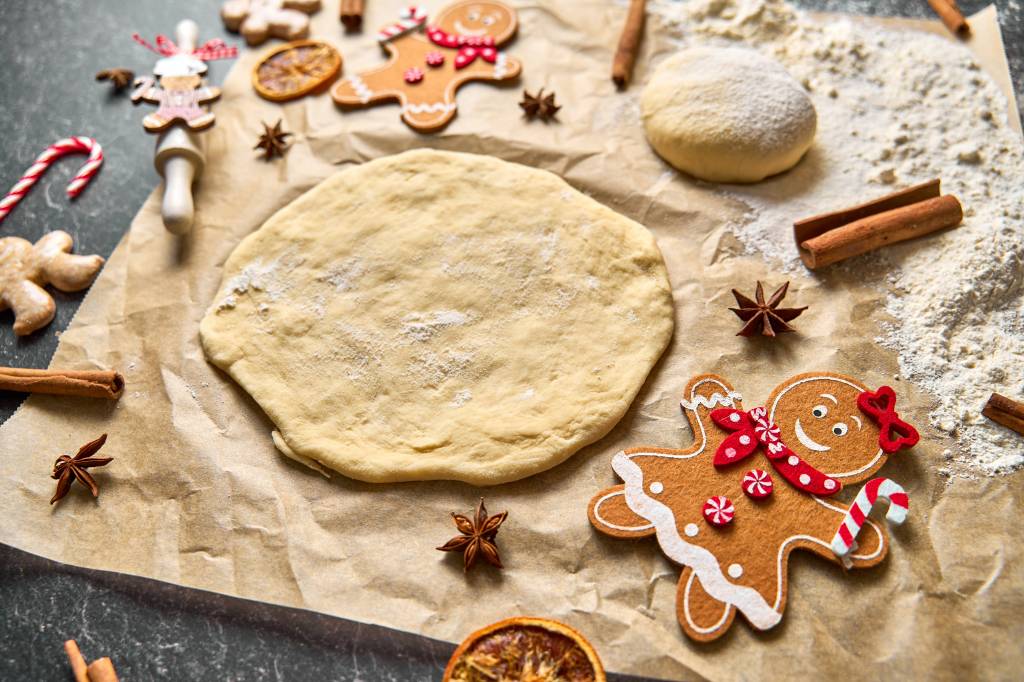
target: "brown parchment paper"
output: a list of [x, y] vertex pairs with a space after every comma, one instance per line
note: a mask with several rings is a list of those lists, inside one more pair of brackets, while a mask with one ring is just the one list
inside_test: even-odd
[[[198, 196], [198, 219], [191, 236], [181, 241], [162, 228], [158, 191], [145, 203], [61, 341], [52, 365], [73, 368], [117, 368], [125, 374], [128, 389], [118, 404], [36, 395], [0, 429], [0, 541], [48, 558], [344, 616], [457, 642], [480, 625], [518, 613], [557, 617], [589, 636], [611, 670], [676, 679], [749, 679], [800, 675], [961, 679], [1014, 677], [1023, 662], [1021, 527], [1015, 524], [1024, 485], [1021, 476], [948, 482], [935, 473], [947, 444], [928, 428], [914, 453], [895, 456], [883, 473], [905, 484], [912, 498], [909, 521], [894, 530], [890, 558], [877, 569], [849, 572], [810, 556], [794, 557], [788, 610], [780, 626], [759, 635], [739, 619], [728, 636], [712, 645], [691, 644], [676, 625], [674, 597], [679, 569], [664, 559], [653, 540], [630, 542], [605, 538], [590, 528], [585, 509], [592, 494], [615, 481], [609, 459], [621, 448], [637, 445], [684, 446], [692, 439], [677, 407], [680, 389], [691, 374], [715, 370], [730, 378], [753, 406], [787, 375], [816, 368], [847, 372], [874, 386], [894, 381], [895, 359], [875, 344], [883, 294], [864, 285], [885, 273], [832, 271], [793, 278], [792, 302], [811, 307], [799, 320], [800, 334], [776, 344], [736, 337], [729, 289], [785, 279], [760, 259], [744, 255], [725, 225], [745, 208], [670, 170], [646, 146], [639, 123], [638, 86], [616, 95], [609, 77], [610, 57], [625, 8], [606, 1], [550, 2], [518, 3], [522, 29], [508, 51], [524, 61], [523, 86], [554, 89], [565, 106], [557, 124], [525, 123], [516, 105], [520, 89], [472, 83], [459, 94], [460, 115], [442, 135], [420, 137], [400, 123], [396, 106], [341, 114], [325, 95], [278, 106], [258, 99], [248, 82], [258, 52], [245, 52], [226, 80], [215, 127], [205, 134], [208, 163]], [[612, 208], [652, 228], [668, 263], [676, 305], [676, 336], [626, 417], [607, 437], [549, 472], [488, 490], [450, 482], [374, 485], [318, 475], [273, 450], [270, 422], [238, 386], [206, 362], [197, 339], [197, 325], [219, 285], [222, 264], [239, 241], [281, 207], [340, 167], [421, 145], [485, 154], [552, 170]], [[483, 493], [492, 511], [510, 510], [499, 539], [506, 571], [479, 570], [464, 577], [459, 558], [433, 550], [455, 532], [448, 512], [470, 509]], [[77, 491], [51, 509], [53, 459], [104, 432], [110, 433], [99, 501]], [[348, 74], [381, 62], [371, 29], [358, 38], [342, 38], [334, 1], [314, 17], [314, 34], [340, 45]], [[296, 143], [283, 161], [256, 162], [251, 147], [261, 122], [282, 116]], [[637, 73], [641, 82], [652, 62], [671, 51], [651, 19]], [[901, 412], [923, 427], [929, 398], [899, 381]], [[365, 22], [368, 29], [390, 22], [403, 2], [373, 0]], [[973, 24], [998, 36], [993, 11]], [[1001, 52], [988, 68], [1006, 71]]]

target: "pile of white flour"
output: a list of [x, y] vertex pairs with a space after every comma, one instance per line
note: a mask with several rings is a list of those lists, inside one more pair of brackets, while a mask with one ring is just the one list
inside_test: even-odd
[[[652, 30], [666, 31], [682, 44], [744, 44], [776, 57], [808, 88], [819, 114], [819, 133], [811, 153], [791, 172], [754, 186], [725, 189], [751, 207], [750, 215], [731, 228], [751, 253], [759, 253], [791, 272], [802, 268], [792, 237], [793, 220], [857, 203], [940, 176], [944, 192], [956, 194], [966, 209], [962, 227], [861, 257], [886, 266], [887, 312], [896, 320], [885, 328], [879, 341], [898, 352], [901, 376], [931, 392], [936, 402], [930, 414], [932, 425], [956, 438], [959, 452], [948, 451], [944, 473], [951, 476], [1006, 473], [1024, 466], [1024, 438], [983, 418], [980, 412], [992, 391], [1024, 400], [1024, 146], [1007, 121], [1007, 102], [998, 88], [981, 70], [969, 49], [943, 37], [915, 31], [884, 30], [853, 20], [811, 18], [780, 0], [654, 0], [651, 7]], [[838, 266], [841, 276], [853, 278], [872, 264], [862, 260]]]

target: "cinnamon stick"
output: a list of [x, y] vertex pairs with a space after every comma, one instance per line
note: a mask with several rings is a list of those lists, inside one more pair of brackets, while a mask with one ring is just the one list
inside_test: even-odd
[[125, 384], [122, 375], [113, 371], [92, 371], [46, 370], [0, 367], [0, 391], [12, 391], [28, 393], [40, 393], [81, 397], [100, 398], [115, 400], [121, 397]]
[[88, 669], [89, 682], [119, 682], [115, 669], [109, 657], [104, 657], [96, 660], [89, 664]]
[[612, 65], [612, 79], [618, 88], [623, 89], [628, 84], [637, 56], [645, 22], [645, 8], [646, 0], [631, 0], [625, 25], [622, 31]]
[[340, 21], [345, 26], [347, 31], [351, 32], [360, 30], [364, 11], [364, 0], [341, 0], [340, 7]]
[[84, 658], [75, 640], [65, 640], [64, 648], [69, 660], [70, 665], [76, 682], [90, 682], [87, 670], [87, 666]]
[[960, 37], [966, 37], [970, 35], [970, 28], [969, 24], [954, 0], [928, 0], [929, 4], [949, 30], [956, 35]]
[[1024, 436], [1024, 404], [993, 392], [981, 413], [986, 417]]
[[959, 201], [952, 195], [940, 196], [940, 180], [933, 180], [855, 207], [794, 222], [794, 234], [803, 261], [810, 269], [817, 269], [887, 245], [925, 235], [938, 230], [958, 225], [962, 222], [963, 212]]

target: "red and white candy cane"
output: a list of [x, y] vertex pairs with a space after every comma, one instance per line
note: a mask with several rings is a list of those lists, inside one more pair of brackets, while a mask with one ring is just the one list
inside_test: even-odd
[[0, 223], [4, 220], [14, 207], [25, 195], [56, 159], [68, 154], [83, 153], [90, 155], [87, 161], [71, 181], [66, 190], [69, 198], [74, 199], [81, 192], [98, 170], [103, 161], [103, 153], [100, 144], [90, 137], [75, 136], [60, 140], [47, 148], [0, 202]]
[[424, 9], [416, 5], [411, 5], [401, 11], [399, 21], [383, 28], [378, 33], [377, 40], [382, 43], [414, 30], [418, 29], [426, 23], [427, 19], [427, 14]]
[[879, 477], [871, 480], [862, 487], [832, 540], [831, 546], [836, 555], [842, 559], [847, 556], [855, 544], [855, 539], [859, 533], [867, 516], [879, 498], [886, 499], [890, 503], [885, 519], [894, 524], [902, 524], [906, 518], [909, 507], [909, 497], [901, 486], [890, 479]]

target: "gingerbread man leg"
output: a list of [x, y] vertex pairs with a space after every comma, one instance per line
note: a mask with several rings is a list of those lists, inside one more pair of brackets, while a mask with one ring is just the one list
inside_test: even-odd
[[712, 641], [727, 633], [735, 618], [736, 609], [733, 605], [724, 603], [711, 596], [705, 591], [693, 570], [689, 567], [684, 567], [678, 582], [676, 604], [679, 623], [689, 637], [699, 641]]
[[19, 336], [24, 336], [49, 324], [55, 316], [55, 304], [52, 298], [43, 288], [28, 280], [23, 280], [6, 287], [0, 294], [0, 311], [10, 308], [16, 317], [13, 327], [14, 333]]

